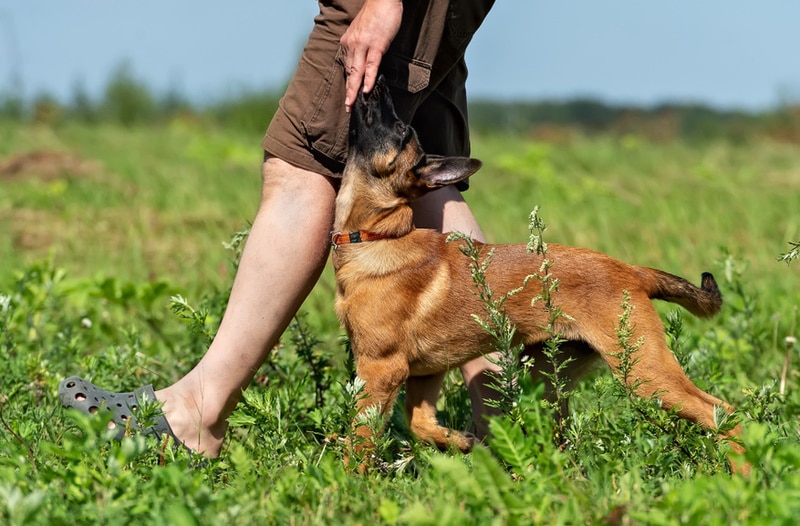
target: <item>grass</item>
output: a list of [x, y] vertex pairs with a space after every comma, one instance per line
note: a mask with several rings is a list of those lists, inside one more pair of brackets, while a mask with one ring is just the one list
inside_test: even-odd
[[[521, 137], [477, 136], [473, 153], [485, 162], [467, 197], [489, 239], [499, 242], [528, 240], [528, 214], [537, 204], [548, 223], [545, 240], [597, 249], [632, 263], [656, 266], [697, 281], [703, 270], [717, 274], [726, 303], [720, 316], [707, 322], [677, 314], [674, 306], [660, 306], [676, 356], [699, 386], [737, 406], [754, 472], [748, 479], [729, 475], [726, 448], [710, 434], [659, 409], [653, 401], [635, 399], [608, 371], [595, 375], [570, 394], [572, 418], [553, 440], [555, 424], [540, 401], [540, 388], [522, 380], [513, 415], [492, 420], [493, 440], [470, 455], [436, 452], [412, 440], [399, 413], [394, 414], [379, 448], [377, 467], [368, 477], [352, 474], [342, 466], [346, 446], [336, 438], [348, 434], [357, 392], [350, 362], [332, 310], [333, 279], [329, 268], [281, 345], [263, 367], [231, 420], [230, 436], [221, 459], [205, 463], [141, 437], [107, 442], [104, 422], [62, 411], [54, 393], [60, 378], [80, 372], [103, 386], [130, 389], [147, 382], [159, 387], [178, 378], [201, 356], [222, 315], [236, 254], [221, 245], [253, 218], [259, 199], [259, 138], [177, 121], [163, 128], [3, 126], [0, 134], [0, 383], [0, 521], [10, 524], [215, 524], [221, 522], [281, 524], [530, 524], [739, 524], [792, 523], [800, 511], [800, 468], [798, 362], [786, 338], [796, 336], [800, 287], [798, 261], [778, 262], [800, 238], [798, 206], [800, 151], [774, 143], [653, 144], [633, 136], [585, 138], [550, 145]], [[458, 374], [448, 376], [441, 405], [441, 418], [456, 427], [469, 428], [469, 404]], [[44, 160], [17, 171], [7, 169], [11, 158], [32, 151], [51, 152]], [[788, 356], [784, 386], [779, 383]]]
[[80, 161], [76, 169], [59, 156], [44, 160], [17, 174], [0, 175], [5, 190], [0, 198], [0, 218], [12, 227], [3, 232], [0, 243], [7, 279], [12, 269], [49, 256], [73, 276], [87, 277], [95, 274], [114, 275], [136, 281], [161, 277], [198, 291], [211, 286], [222, 286], [230, 280], [221, 243], [253, 217], [259, 201], [261, 152], [248, 146], [248, 137], [227, 135], [220, 131], [197, 129], [178, 121], [167, 130], [68, 126], [55, 132], [45, 128], [11, 128], [2, 132], [3, 156], [32, 151], [60, 152]]

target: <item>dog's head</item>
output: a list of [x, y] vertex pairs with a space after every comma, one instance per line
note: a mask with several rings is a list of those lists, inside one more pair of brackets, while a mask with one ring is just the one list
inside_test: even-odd
[[431, 190], [463, 180], [475, 173], [481, 166], [480, 160], [463, 157], [446, 157], [426, 155], [419, 142], [415, 130], [397, 117], [387, 85], [381, 76], [370, 94], [360, 93], [351, 114], [348, 162], [345, 177], [352, 176], [348, 171], [356, 171], [359, 177], [371, 178], [370, 186], [383, 186], [398, 198], [412, 200]]

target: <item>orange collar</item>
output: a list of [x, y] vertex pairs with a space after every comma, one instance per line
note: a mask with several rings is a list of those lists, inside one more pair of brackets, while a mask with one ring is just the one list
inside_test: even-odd
[[335, 251], [340, 245], [342, 245], [392, 238], [393, 236], [385, 234], [380, 234], [362, 230], [352, 232], [331, 232], [331, 243]]

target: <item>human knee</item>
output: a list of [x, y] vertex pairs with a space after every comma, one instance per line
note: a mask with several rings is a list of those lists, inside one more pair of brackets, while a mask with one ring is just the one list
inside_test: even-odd
[[326, 176], [293, 165], [279, 158], [266, 154], [262, 166], [262, 202], [277, 196], [289, 196], [293, 199], [298, 200], [310, 199], [319, 203], [334, 199], [338, 182]]
[[288, 187], [293, 183], [294, 179], [291, 173], [293, 167], [279, 158], [265, 155], [264, 161], [262, 165], [261, 175], [262, 177], [262, 200], [279, 191]]

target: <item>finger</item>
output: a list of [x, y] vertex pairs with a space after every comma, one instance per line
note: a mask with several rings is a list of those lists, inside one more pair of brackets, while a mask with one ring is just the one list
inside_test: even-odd
[[347, 77], [346, 85], [345, 104], [345, 109], [348, 113], [353, 105], [358, 95], [359, 89], [361, 85], [361, 81], [362, 77], [356, 74], [352, 74]]
[[346, 70], [347, 76], [346, 80], [345, 101], [345, 109], [349, 112], [356, 98], [364, 80], [364, 59], [359, 60], [354, 58], [350, 65]]
[[378, 77], [378, 70], [381, 64], [381, 59], [384, 57], [382, 52], [372, 50], [367, 55], [367, 60], [364, 66], [364, 93], [369, 93], [375, 86], [375, 81]]

